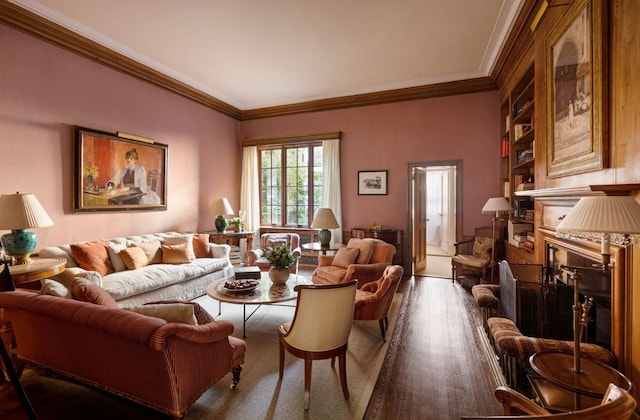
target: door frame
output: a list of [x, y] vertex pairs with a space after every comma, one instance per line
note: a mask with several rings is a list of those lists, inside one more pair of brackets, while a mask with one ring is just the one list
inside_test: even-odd
[[462, 189], [463, 167], [461, 158], [454, 160], [441, 160], [413, 162], [408, 162], [408, 209], [410, 209], [407, 216], [408, 220], [407, 225], [409, 226], [410, 242], [410, 258], [411, 274], [414, 275], [414, 261], [415, 257], [413, 241], [414, 230], [413, 209], [414, 205], [413, 200], [413, 179], [412, 175], [415, 168], [421, 168], [435, 166], [451, 166], [455, 167], [455, 228], [455, 241], [458, 241], [462, 226]]

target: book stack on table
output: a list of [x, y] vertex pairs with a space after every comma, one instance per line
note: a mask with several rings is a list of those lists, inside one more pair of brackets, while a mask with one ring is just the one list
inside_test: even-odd
[[235, 266], [234, 271], [236, 280], [245, 279], [255, 279], [259, 280], [261, 277], [261, 273], [259, 267], [255, 266]]

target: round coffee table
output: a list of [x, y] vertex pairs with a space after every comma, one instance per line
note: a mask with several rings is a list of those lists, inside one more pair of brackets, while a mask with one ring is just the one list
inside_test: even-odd
[[[261, 284], [256, 289], [249, 291], [231, 291], [224, 288], [225, 281], [235, 278], [233, 276], [214, 282], [207, 287], [207, 295], [219, 302], [219, 316], [221, 313], [221, 303], [239, 304], [243, 305], [243, 338], [246, 338], [246, 321], [263, 305], [271, 304], [271, 305], [293, 300], [297, 299], [297, 293], [294, 289], [297, 284], [311, 284], [310, 280], [299, 276], [292, 275], [285, 285], [273, 285], [270, 280], [267, 273], [261, 273]], [[258, 305], [247, 317], [246, 305]], [[283, 305], [286, 306], [296, 306], [294, 305]]]

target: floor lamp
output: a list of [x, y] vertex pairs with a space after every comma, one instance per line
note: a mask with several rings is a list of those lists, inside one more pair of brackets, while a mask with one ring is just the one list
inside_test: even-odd
[[[5, 367], [6, 372], [27, 414], [29, 419], [37, 419], [37, 416], [21, 384], [18, 376], [14, 368], [13, 363], [4, 343], [4, 341], [0, 336], [0, 356]], [[0, 274], [0, 292], [10, 292], [15, 290], [15, 286], [12, 280], [9, 268], [5, 262], [3, 271]]]
[[503, 197], [496, 197], [492, 198], [489, 198], [482, 209], [482, 213], [490, 214], [493, 213], [495, 214], [492, 220], [492, 237], [491, 260], [491, 282], [493, 283], [494, 279], [495, 259], [496, 237], [495, 238], [496, 225], [496, 221], [500, 219], [500, 213], [507, 212], [512, 210], [510, 203]]
[[610, 271], [610, 243], [613, 235], [617, 235], [619, 244], [626, 244], [630, 242], [630, 236], [640, 234], [640, 204], [630, 196], [594, 196], [596, 197], [582, 197], [563, 219], [556, 229], [557, 236], [569, 239], [586, 239], [590, 240], [599, 239], [601, 243], [602, 264], [592, 267], [561, 266], [562, 271], [568, 272], [574, 284], [574, 301], [573, 305], [574, 319], [574, 370], [576, 374], [582, 373], [580, 363], [580, 345], [583, 328], [589, 320], [589, 312], [592, 301], [588, 298], [582, 306], [579, 300], [579, 285], [583, 271], [594, 270], [605, 272]]

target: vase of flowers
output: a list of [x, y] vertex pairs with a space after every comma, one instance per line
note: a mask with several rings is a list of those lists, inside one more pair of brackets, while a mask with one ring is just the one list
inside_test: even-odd
[[269, 276], [273, 284], [280, 285], [285, 284], [289, 277], [290, 273], [290, 267], [297, 261], [297, 256], [292, 253], [288, 245], [284, 244], [280, 244], [272, 247], [265, 247], [262, 249], [265, 257], [269, 262], [271, 266], [269, 272]]
[[87, 182], [87, 189], [93, 189], [93, 184], [96, 179], [99, 175], [99, 171], [97, 166], [95, 165], [89, 165], [84, 168], [84, 175], [86, 176]]
[[233, 217], [235, 218], [228, 219], [227, 222], [228, 226], [232, 227], [235, 232], [240, 232], [242, 229], [244, 225], [244, 221], [239, 217]]

